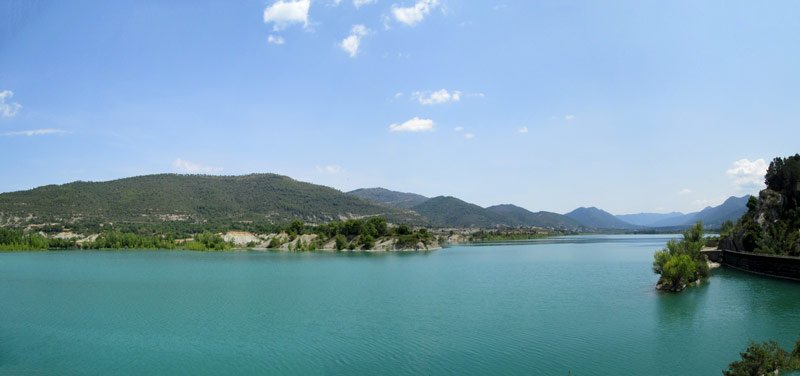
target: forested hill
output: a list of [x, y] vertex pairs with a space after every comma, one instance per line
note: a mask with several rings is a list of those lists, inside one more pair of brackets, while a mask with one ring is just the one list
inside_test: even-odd
[[77, 182], [61, 185], [49, 185], [30, 190], [0, 194], [0, 225], [32, 223], [130, 222], [134, 223], [174, 221], [193, 222], [224, 222], [251, 221], [278, 222], [301, 218], [305, 220], [322, 222], [341, 218], [371, 215], [382, 215], [391, 220], [417, 224], [422, 220], [413, 213], [366, 201], [328, 187], [297, 181], [285, 176], [273, 174], [256, 174], [241, 176], [217, 176], [160, 174], [121, 179], [105, 182]]
[[355, 196], [366, 200], [404, 209], [409, 209], [421, 204], [430, 198], [418, 194], [393, 191], [383, 188], [360, 188], [346, 193], [349, 195]]

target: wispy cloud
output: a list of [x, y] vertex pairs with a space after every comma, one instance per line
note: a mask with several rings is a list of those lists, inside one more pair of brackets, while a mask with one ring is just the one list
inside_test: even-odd
[[223, 169], [219, 167], [206, 166], [186, 160], [179, 158], [173, 161], [173, 167], [177, 169], [178, 171], [193, 174], [214, 174], [223, 171]]
[[412, 93], [412, 98], [416, 99], [420, 104], [427, 105], [441, 104], [445, 103], [456, 102], [460, 101], [462, 94], [460, 91], [449, 91], [445, 89], [435, 91], [431, 92], [421, 92], [419, 91]]
[[396, 21], [410, 26], [414, 26], [420, 22], [429, 14], [431, 10], [437, 7], [439, 3], [438, 0], [419, 0], [412, 6], [406, 7], [402, 7], [395, 5], [392, 6], [392, 13]]
[[522, 126], [516, 131], [519, 133], [520, 133], [524, 134], [529, 132], [528, 127], [526, 126]]
[[461, 132], [465, 129], [464, 128], [463, 126], [458, 126], [454, 128], [454, 131], [457, 132]]
[[302, 23], [305, 28], [309, 23], [309, 18], [308, 16], [311, 0], [279, 0], [264, 9], [263, 18], [264, 23], [273, 25], [273, 31], [279, 31], [284, 29], [289, 25]]
[[564, 116], [564, 120], [568, 121], [572, 121], [572, 120], [576, 119], [576, 116], [571, 114], [568, 114]]
[[333, 175], [338, 174], [343, 171], [342, 167], [338, 165], [327, 165], [321, 166], [317, 165], [316, 168], [317, 172]]
[[357, 9], [361, 7], [362, 6], [375, 3], [378, 0], [353, 0], [353, 4]]
[[281, 36], [269, 34], [267, 40], [269, 44], [280, 45], [286, 44], [285, 43], [285, 39]]
[[10, 90], [4, 90], [0, 92], [0, 114], [4, 117], [12, 117], [16, 115], [22, 107], [22, 105], [16, 102], [6, 101], [13, 97], [14, 93]]
[[28, 137], [35, 136], [51, 135], [68, 133], [67, 131], [59, 129], [49, 128], [44, 129], [40, 129], [19, 131], [0, 133], [0, 136], [9, 137], [20, 136], [24, 136]]
[[365, 36], [369, 34], [370, 30], [363, 25], [360, 24], [352, 26], [351, 30], [350, 35], [343, 39], [340, 43], [340, 47], [349, 54], [350, 57], [353, 58], [357, 56], [361, 43], [361, 39]]
[[726, 171], [726, 175], [734, 181], [734, 184], [739, 191], [749, 191], [761, 189], [765, 186], [764, 179], [768, 166], [764, 159], [759, 159], [752, 161], [748, 159], [741, 159], [734, 162], [731, 167]]
[[391, 124], [388, 129], [392, 132], [425, 132], [434, 130], [434, 121], [429, 119], [422, 119], [418, 117], [415, 117], [400, 124]]
[[475, 138], [475, 134], [471, 133], [465, 133], [464, 136], [465, 139], [471, 139]]
[[684, 188], [677, 193], [681, 195], [686, 195], [691, 193], [693, 192], [692, 190], [688, 188]]

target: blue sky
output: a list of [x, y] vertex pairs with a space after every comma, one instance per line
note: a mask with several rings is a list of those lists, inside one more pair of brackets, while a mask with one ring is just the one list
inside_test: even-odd
[[79, 180], [103, 180], [161, 172], [232, 174], [274, 172], [344, 190], [376, 186], [433, 196], [452, 195], [484, 206], [509, 202], [534, 210], [565, 212], [579, 206], [597, 206], [617, 214], [647, 211], [692, 211], [721, 202], [728, 196], [757, 192], [764, 169], [773, 157], [800, 153], [800, 2], [672, 1], [576, 1], [354, 0], [212, 1], [11, 1], [0, 2], [0, 192]]

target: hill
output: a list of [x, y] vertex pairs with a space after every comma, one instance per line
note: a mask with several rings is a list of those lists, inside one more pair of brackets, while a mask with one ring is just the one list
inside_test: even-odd
[[628, 230], [641, 228], [640, 226], [634, 225], [623, 221], [611, 214], [595, 207], [580, 207], [566, 214], [567, 217], [571, 218], [586, 227], [600, 229]]
[[20, 225], [34, 223], [146, 223], [150, 222], [231, 223], [246, 221], [273, 223], [299, 218], [308, 221], [327, 221], [335, 219], [374, 215], [383, 215], [394, 221], [422, 221], [412, 213], [369, 202], [328, 187], [297, 181], [285, 176], [273, 174], [255, 174], [243, 176], [217, 176], [161, 174], [128, 178], [104, 182], [75, 182], [62, 185], [49, 185], [30, 190], [0, 194], [0, 225]]
[[547, 228], [561, 228], [574, 229], [582, 226], [573, 219], [563, 215], [555, 213], [543, 211], [537, 212], [533, 212], [518, 206], [510, 204], [504, 204], [487, 207], [486, 210], [495, 214], [502, 218], [505, 223], [514, 226], [531, 226]]
[[366, 200], [391, 206], [404, 209], [409, 209], [422, 203], [428, 200], [430, 198], [417, 194], [393, 191], [383, 188], [377, 187], [379, 188], [367, 188], [357, 189], [346, 193], [348, 194]]
[[429, 223], [435, 226], [446, 227], [494, 227], [498, 225], [505, 224], [506, 221], [499, 215], [485, 209], [477, 205], [469, 203], [453, 197], [447, 196], [439, 196], [430, 199], [412, 208], [415, 212], [428, 219]]

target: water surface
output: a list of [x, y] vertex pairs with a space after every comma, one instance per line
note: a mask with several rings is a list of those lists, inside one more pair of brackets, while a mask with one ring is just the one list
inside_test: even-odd
[[436, 252], [408, 254], [356, 254], [252, 252], [106, 251], [0, 253], [0, 373], [41, 374], [391, 374], [402, 375], [425, 374], [479, 375], [493, 374], [598, 375], [621, 374], [654, 375], [717, 375], [753, 340], [776, 339], [789, 349], [800, 333], [800, 284], [717, 269], [708, 283], [678, 295], [662, 294], [652, 289], [657, 277], [649, 270], [653, 251], [665, 244], [667, 236], [567, 236], [519, 244], [455, 247]]

